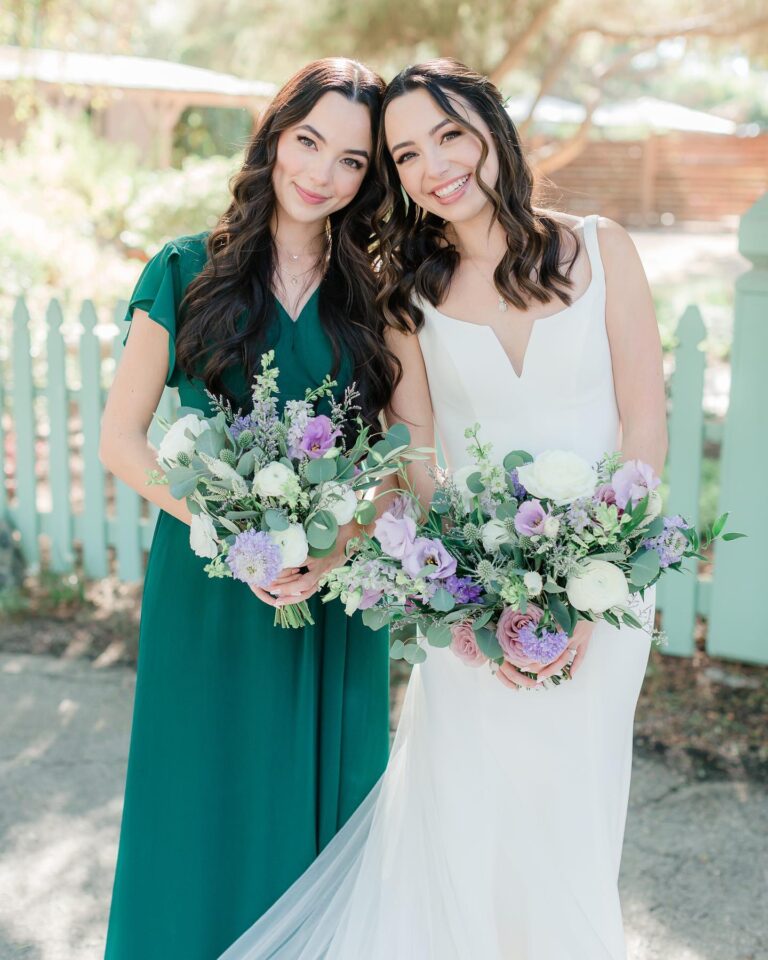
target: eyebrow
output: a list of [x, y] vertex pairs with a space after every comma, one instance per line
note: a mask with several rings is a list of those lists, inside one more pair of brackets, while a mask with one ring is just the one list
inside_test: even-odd
[[[321, 133], [309, 124], [302, 124], [296, 129], [304, 129], [310, 132], [323, 143], [327, 145], [327, 141]], [[341, 152], [356, 155], [364, 157], [367, 161], [369, 159], [369, 155], [368, 151], [359, 149], [349, 148]]]
[[[450, 118], [445, 118], [437, 124], [429, 131], [429, 135], [431, 136], [444, 126], [456, 122]], [[391, 149], [392, 153], [405, 146], [409, 146], [414, 144], [414, 141], [410, 140], [408, 141], [404, 141], [395, 145]]]

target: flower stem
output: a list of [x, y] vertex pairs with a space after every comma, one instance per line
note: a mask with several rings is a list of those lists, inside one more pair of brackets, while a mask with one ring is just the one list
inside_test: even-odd
[[298, 629], [308, 625], [314, 625], [314, 621], [306, 601], [303, 601], [297, 604], [291, 604], [281, 607], [276, 607], [275, 612], [274, 625], [284, 628], [294, 629]]

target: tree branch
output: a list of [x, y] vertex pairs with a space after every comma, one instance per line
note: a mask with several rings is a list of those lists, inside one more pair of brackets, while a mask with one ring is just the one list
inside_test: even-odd
[[526, 26], [514, 39], [509, 45], [502, 58], [490, 74], [489, 79], [498, 86], [507, 74], [517, 67], [531, 43], [540, 32], [558, 4], [561, 0], [541, 0], [540, 4]]

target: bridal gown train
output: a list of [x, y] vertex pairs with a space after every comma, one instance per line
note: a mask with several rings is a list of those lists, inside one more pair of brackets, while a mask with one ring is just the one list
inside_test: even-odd
[[[507, 689], [485, 668], [467, 668], [447, 649], [429, 649], [427, 661], [413, 670], [390, 760], [383, 778], [341, 832], [290, 890], [222, 956], [222, 960], [621, 960], [626, 956], [617, 885], [630, 778], [633, 716], [648, 657], [650, 638], [646, 630], [613, 627], [603, 622], [596, 625], [583, 666], [570, 682], [533, 691]], [[591, 280], [584, 294], [564, 310], [535, 321], [520, 377], [516, 375], [493, 330], [455, 319], [424, 303], [425, 324], [419, 334], [439, 435], [450, 467], [468, 463], [464, 427], [478, 421], [499, 458], [511, 449], [571, 449], [591, 461], [619, 447], [619, 425], [605, 317], [605, 279], [597, 240], [596, 217], [587, 217], [580, 228], [591, 265]]]

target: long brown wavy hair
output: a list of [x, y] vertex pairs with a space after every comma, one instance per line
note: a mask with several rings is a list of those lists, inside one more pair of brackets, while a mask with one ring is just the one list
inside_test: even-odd
[[[207, 264], [189, 286], [182, 304], [182, 322], [176, 345], [177, 364], [187, 375], [201, 378], [212, 393], [224, 396], [236, 405], [239, 399], [231, 396], [223, 379], [226, 369], [237, 366], [244, 370], [249, 384], [258, 370], [274, 305], [271, 297], [277, 250], [270, 226], [276, 203], [272, 178], [280, 133], [301, 122], [325, 93], [336, 92], [369, 110], [373, 143], [377, 139], [384, 80], [362, 64], [343, 58], [328, 58], [309, 63], [281, 88], [263, 115], [257, 129], [247, 147], [244, 164], [231, 183], [232, 201], [207, 240]], [[331, 344], [334, 360], [333, 377], [339, 372], [343, 347], [351, 361], [365, 422], [375, 428], [378, 415], [391, 393], [398, 365], [383, 343], [383, 321], [375, 306], [376, 282], [373, 266], [373, 215], [382, 198], [382, 189], [371, 164], [353, 201], [331, 215], [327, 268], [319, 290], [319, 315]]]
[[[532, 205], [533, 175], [524, 157], [518, 133], [504, 106], [502, 96], [490, 80], [451, 58], [438, 58], [404, 69], [387, 86], [382, 107], [382, 120], [390, 103], [407, 92], [425, 90], [439, 106], [460, 127], [477, 137], [481, 144], [481, 154], [475, 173], [478, 185], [493, 206], [493, 217], [505, 230], [508, 247], [494, 274], [494, 284], [501, 297], [523, 310], [532, 299], [546, 304], [556, 295], [570, 305], [571, 269], [579, 253], [579, 241], [570, 228]], [[379, 306], [387, 322], [402, 331], [418, 330], [423, 322], [423, 313], [413, 301], [418, 295], [436, 306], [445, 298], [460, 257], [457, 250], [444, 234], [447, 221], [415, 204], [403, 191], [395, 164], [387, 147], [382, 122], [377, 143], [376, 165], [386, 193], [376, 216], [380, 261]], [[496, 185], [486, 184], [479, 175], [490, 149], [485, 135], [455, 109], [459, 98], [483, 119], [490, 130], [500, 165]], [[563, 232], [573, 237], [573, 253], [564, 254]]]

